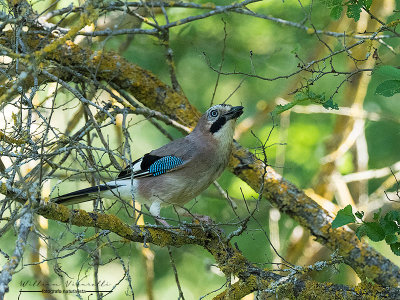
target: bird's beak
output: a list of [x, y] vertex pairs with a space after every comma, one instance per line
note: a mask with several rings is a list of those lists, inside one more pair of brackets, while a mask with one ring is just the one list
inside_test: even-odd
[[232, 107], [225, 115], [229, 121], [230, 118], [231, 119], [236, 119], [242, 115], [244, 106], [234, 106], [236, 107]]

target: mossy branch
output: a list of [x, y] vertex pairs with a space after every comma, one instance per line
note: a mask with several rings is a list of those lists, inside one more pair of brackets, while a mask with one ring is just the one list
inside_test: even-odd
[[[308, 196], [300, 189], [277, 173], [273, 168], [267, 166], [267, 173], [264, 179], [264, 197], [276, 206], [280, 211], [289, 215], [303, 226], [309, 230], [311, 234], [317, 238], [317, 241], [326, 246], [333, 251], [338, 251], [338, 255], [342, 256], [347, 264], [353, 268], [362, 279], [368, 278], [383, 286], [397, 286], [400, 281], [400, 277], [399, 268], [373, 248], [362, 242], [356, 237], [354, 232], [343, 228], [337, 229], [332, 229], [331, 224], [333, 220], [333, 216]], [[256, 191], [260, 188], [261, 179], [264, 173], [264, 163], [256, 158], [250, 151], [236, 143], [230, 162], [231, 170], [234, 174], [246, 182]]]
[[[200, 246], [209, 252], [214, 258], [218, 266], [228, 279], [233, 275], [239, 278], [238, 282], [229, 286], [225, 291], [214, 297], [214, 299], [239, 299], [255, 291], [264, 291], [268, 294], [279, 295], [279, 298], [300, 299], [309, 299], [319, 296], [328, 299], [336, 299], [340, 296], [344, 299], [369, 299], [370, 295], [382, 298], [394, 299], [400, 297], [400, 288], [384, 288], [375, 284], [362, 284], [353, 288], [348, 286], [328, 283], [322, 283], [311, 280], [307, 277], [307, 269], [292, 270], [290, 274], [285, 276], [264, 270], [249, 262], [237, 248], [233, 247], [222, 232], [215, 228], [200, 226], [193, 227], [188, 230], [173, 229], [141, 225], [130, 226], [115, 215], [92, 212], [88, 212], [84, 210], [71, 210], [64, 206], [53, 203], [34, 204], [34, 211], [48, 219], [82, 227], [92, 227], [107, 230], [125, 239], [135, 242], [156, 245], [162, 247], [171, 246], [178, 247], [190, 244]], [[4, 193], [21, 203], [27, 203], [24, 199], [16, 197], [15, 191], [8, 191]]]

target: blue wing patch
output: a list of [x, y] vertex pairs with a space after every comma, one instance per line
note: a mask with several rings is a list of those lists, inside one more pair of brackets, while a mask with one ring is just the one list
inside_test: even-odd
[[184, 163], [182, 159], [178, 157], [172, 155], [164, 156], [160, 156], [152, 155], [148, 153], [141, 158], [135, 161], [129, 166], [124, 169], [118, 176], [117, 179], [130, 179], [133, 171], [133, 178], [139, 178], [151, 176], [157, 176], [165, 173], [183, 164]]
[[159, 159], [149, 166], [149, 173], [153, 175], [153, 176], [157, 176], [165, 173], [170, 170], [175, 168], [183, 164], [183, 160], [181, 158], [174, 156], [164, 156]]

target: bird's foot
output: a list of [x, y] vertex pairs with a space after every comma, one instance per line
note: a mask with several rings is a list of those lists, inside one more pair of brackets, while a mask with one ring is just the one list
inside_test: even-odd
[[155, 217], [156, 223], [158, 223], [166, 227], [171, 227], [171, 226], [168, 222], [163, 219], [159, 217]]
[[198, 224], [212, 225], [215, 224], [211, 217], [205, 215], [195, 214], [191, 214], [191, 215], [193, 219], [193, 223]]

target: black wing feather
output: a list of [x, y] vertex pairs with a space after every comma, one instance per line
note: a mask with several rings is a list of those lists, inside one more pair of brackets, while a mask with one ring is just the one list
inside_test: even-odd
[[140, 158], [136, 160], [119, 173], [119, 176], [118, 174], [117, 179], [123, 179], [130, 178], [131, 176], [132, 167], [136, 164], [142, 159]]
[[141, 165], [141, 169], [144, 170], [148, 170], [152, 164], [156, 162], [158, 160], [162, 158], [163, 156], [152, 155], [148, 153], [149, 154], [144, 155], [143, 158]]
[[[129, 179], [133, 175], [133, 178], [147, 177], [152, 176], [157, 176], [162, 174], [177, 167], [183, 163], [182, 159], [173, 155], [162, 156], [154, 155], [148, 153], [141, 158], [132, 163], [129, 167], [125, 168], [118, 176], [117, 179]], [[134, 170], [140, 161], [140, 169], [133, 172], [132, 175], [132, 170]]]

